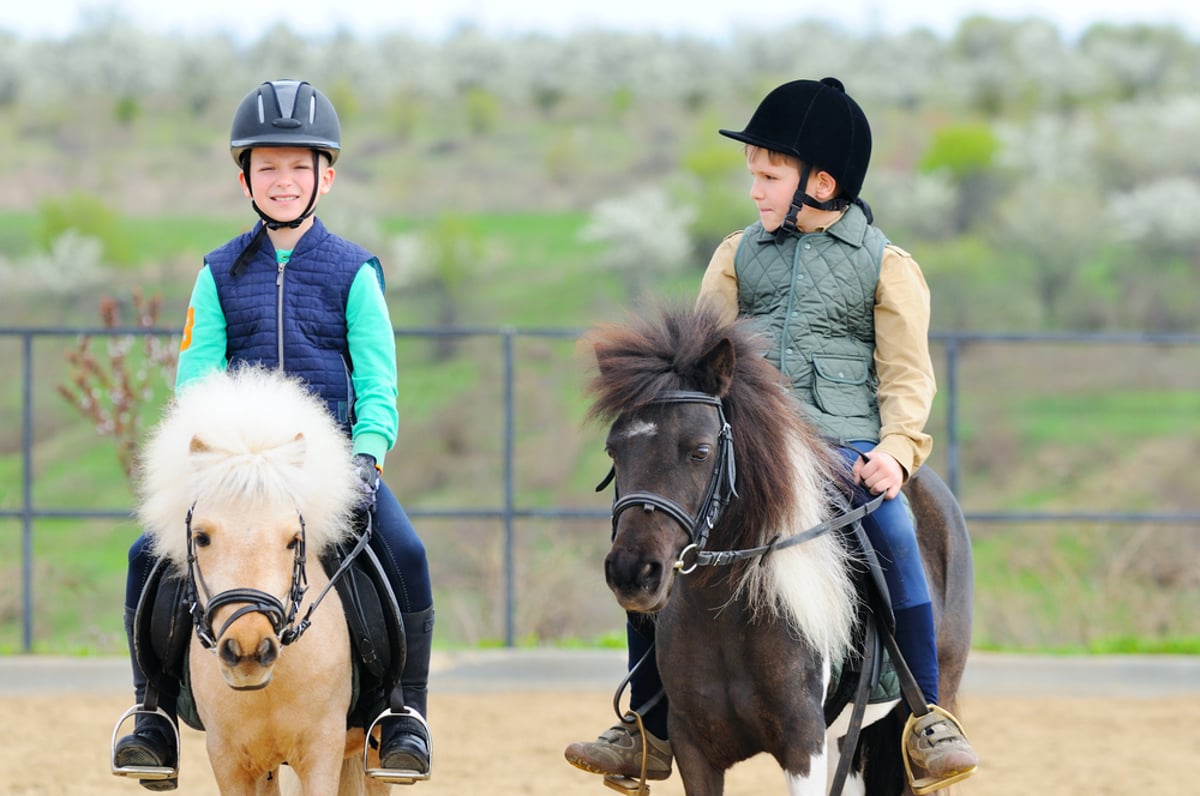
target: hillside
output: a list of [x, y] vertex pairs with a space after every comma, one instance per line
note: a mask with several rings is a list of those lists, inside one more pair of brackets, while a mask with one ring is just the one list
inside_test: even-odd
[[[494, 642], [504, 633], [504, 530], [497, 521], [426, 516], [448, 508], [490, 509], [503, 504], [503, 345], [492, 330], [514, 328], [516, 505], [604, 511], [607, 498], [591, 490], [607, 468], [596, 429], [583, 424], [586, 352], [577, 352], [573, 332], [659, 300], [690, 302], [713, 245], [750, 219], [742, 152], [715, 130], [742, 125], [766, 89], [794, 76], [840, 75], [871, 116], [875, 147], [865, 193], [888, 235], [918, 257], [933, 292], [935, 332], [1176, 333], [1168, 342], [974, 342], [961, 346], [956, 373], [961, 499], [968, 513], [1197, 513], [1200, 482], [1188, 466], [1200, 434], [1200, 362], [1193, 286], [1200, 275], [1200, 154], [1190, 143], [1200, 137], [1200, 46], [1171, 29], [1099, 27], [1070, 42], [1036, 18], [1016, 24], [976, 17], [946, 40], [922, 32], [866, 37], [814, 25], [722, 43], [594, 34], [562, 39], [493, 39], [468, 30], [446, 41], [298, 41], [285, 32], [248, 47], [222, 39], [153, 36], [115, 23], [62, 42], [7, 41], [0, 104], [0, 142], [12, 156], [0, 168], [0, 326], [81, 328], [99, 326], [101, 298], [115, 299], [128, 321], [134, 288], [162, 298], [161, 324], [177, 327], [202, 254], [251, 223], [226, 146], [230, 108], [266, 76], [300, 75], [327, 89], [343, 118], [345, 155], [319, 213], [332, 228], [380, 253], [400, 339], [402, 439], [388, 461], [388, 481], [416, 514], [431, 551], [446, 643]], [[1195, 523], [989, 522], [974, 525], [978, 575], [977, 644], [1005, 648], [1197, 648], [1200, 635]], [[130, 522], [36, 519], [33, 538], [36, 644], [47, 649], [111, 650], [120, 646], [119, 600]], [[621, 626], [597, 567], [607, 538], [603, 521], [532, 518], [516, 526], [515, 634], [530, 642], [596, 641]], [[131, 500], [107, 438], [100, 438], [55, 393], [68, 377], [72, 337], [43, 337], [32, 348], [34, 503], [40, 508], [126, 510]], [[0, 650], [19, 646], [23, 539], [19, 521], [0, 518]], [[21, 427], [11, 421], [0, 428], [0, 507], [14, 512], [21, 503]], [[20, 338], [0, 335], [3, 416], [18, 419], [22, 398]], [[939, 444], [932, 465], [947, 472], [948, 352], [936, 346], [941, 393], [932, 423]], [[167, 376], [142, 417], [149, 424], [166, 392]], [[452, 330], [438, 339], [408, 330]]]

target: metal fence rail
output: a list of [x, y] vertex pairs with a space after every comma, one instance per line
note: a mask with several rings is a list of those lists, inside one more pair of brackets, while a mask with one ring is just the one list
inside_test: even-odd
[[[607, 511], [563, 508], [530, 508], [517, 505], [516, 474], [516, 357], [513, 349], [518, 338], [576, 339], [580, 329], [526, 329], [506, 328], [396, 329], [397, 338], [491, 338], [499, 341], [503, 419], [502, 462], [502, 497], [500, 505], [488, 508], [409, 509], [410, 516], [421, 517], [500, 520], [504, 535], [504, 640], [507, 647], [515, 645], [514, 522], [532, 518], [607, 519]], [[174, 336], [178, 330], [133, 328], [13, 328], [0, 328], [0, 342], [16, 339], [20, 348], [21, 497], [18, 509], [0, 507], [0, 518], [21, 520], [21, 604], [23, 652], [31, 652], [33, 640], [33, 601], [34, 578], [33, 531], [34, 519], [129, 519], [131, 512], [114, 510], [74, 510], [34, 505], [34, 341], [43, 338]], [[961, 475], [960, 373], [963, 354], [972, 345], [982, 343], [1012, 346], [1056, 344], [1200, 347], [1200, 334], [1035, 334], [934, 333], [930, 340], [943, 351], [939, 375], [946, 425], [938, 444], [945, 456], [944, 474], [951, 489], [958, 495]], [[1200, 524], [1200, 511], [1169, 513], [1134, 511], [1080, 512], [964, 511], [969, 522], [1063, 522]]]

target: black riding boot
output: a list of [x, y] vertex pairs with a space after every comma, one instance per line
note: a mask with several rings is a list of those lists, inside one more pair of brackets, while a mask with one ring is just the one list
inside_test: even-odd
[[[179, 757], [176, 729], [161, 716], [156, 714], [144, 713], [136, 715], [134, 732], [121, 738], [114, 747], [114, 761], [118, 767], [136, 766], [141, 767], [176, 768]], [[125, 626], [130, 646], [135, 697], [138, 704], [145, 704], [148, 680], [138, 663], [134, 653], [133, 630], [134, 614], [127, 609], [125, 613]], [[142, 787], [157, 792], [175, 790], [178, 786], [178, 778], [156, 780], [138, 780]], [[177, 726], [176, 701], [174, 695], [161, 695], [158, 701], [158, 707], [168, 714]]]
[[[435, 610], [431, 607], [423, 611], [402, 614], [406, 637], [406, 657], [397, 694], [393, 693], [393, 702], [400, 696], [405, 707], [415, 710], [423, 720], [427, 715], [427, 688]], [[385, 769], [413, 771], [427, 775], [431, 768], [431, 739], [428, 727], [421, 721], [409, 715], [386, 719], [382, 724], [380, 754], [381, 767]]]

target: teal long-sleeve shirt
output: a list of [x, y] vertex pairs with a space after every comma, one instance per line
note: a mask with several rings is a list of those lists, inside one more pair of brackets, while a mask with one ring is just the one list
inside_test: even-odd
[[[370, 454], [381, 467], [386, 453], [394, 446], [398, 432], [398, 413], [396, 403], [398, 394], [394, 331], [379, 280], [372, 265], [364, 264], [355, 277], [348, 295], [346, 314], [347, 341], [354, 368], [352, 378], [356, 396], [355, 409], [356, 420], [352, 430], [353, 452]], [[178, 363], [175, 387], [178, 391], [209, 372], [227, 368], [227, 326], [214, 279], [207, 263], [198, 274], [190, 299]], [[286, 266], [291, 251], [279, 251], [276, 256]]]

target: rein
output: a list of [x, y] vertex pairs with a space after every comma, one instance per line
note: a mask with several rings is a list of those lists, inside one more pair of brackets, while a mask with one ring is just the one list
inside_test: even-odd
[[[778, 535], [767, 544], [747, 549], [722, 551], [704, 551], [695, 545], [690, 545], [682, 550], [673, 568], [681, 574], [689, 574], [700, 566], [725, 566], [746, 558], [763, 557], [777, 550], [783, 549], [809, 541], [832, 531], [846, 527], [861, 520], [878, 508], [886, 498], [886, 493], [881, 493], [867, 503], [857, 508], [842, 514], [835, 518], [819, 524], [787, 539], [781, 539]], [[690, 552], [694, 558], [689, 562], [684, 560]]]
[[[664, 392], [647, 404], [692, 403], [710, 405], [716, 409], [720, 426], [717, 456], [704, 499], [695, 515], [689, 515], [685, 509], [672, 499], [648, 491], [635, 491], [623, 496], [615, 494], [611, 514], [612, 531], [614, 538], [620, 514], [631, 508], [640, 507], [648, 513], [658, 509], [676, 521], [687, 533], [690, 542], [680, 552], [673, 568], [681, 575], [692, 574], [698, 567], [730, 565], [741, 560], [764, 557], [772, 552], [806, 542], [859, 521], [878, 508], [886, 497], [884, 492], [865, 504], [786, 539], [777, 536], [765, 545], [738, 550], [708, 551], [704, 549], [711, 531], [728, 503], [736, 496], [736, 471], [731, 428], [719, 397], [697, 391], [673, 390]], [[600, 492], [615, 480], [615, 465], [595, 489]]]
[[[197, 637], [205, 650], [213, 650], [217, 642], [237, 619], [249, 613], [261, 613], [268, 619], [277, 638], [284, 647], [299, 639], [311, 624], [311, 616], [326, 595], [366, 546], [372, 531], [369, 511], [365, 531], [360, 535], [357, 543], [298, 622], [296, 618], [308, 587], [306, 568], [306, 534], [303, 516], [299, 516], [300, 534], [295, 547], [287, 608], [275, 595], [253, 588], [234, 588], [212, 595], [204, 579], [196, 554], [192, 525], [194, 505], [189, 509], [185, 520], [188, 570], [183, 596], [193, 621]], [[212, 622], [216, 611], [225, 605], [240, 605], [214, 635]], [[201, 605], [200, 592], [208, 599]]]

